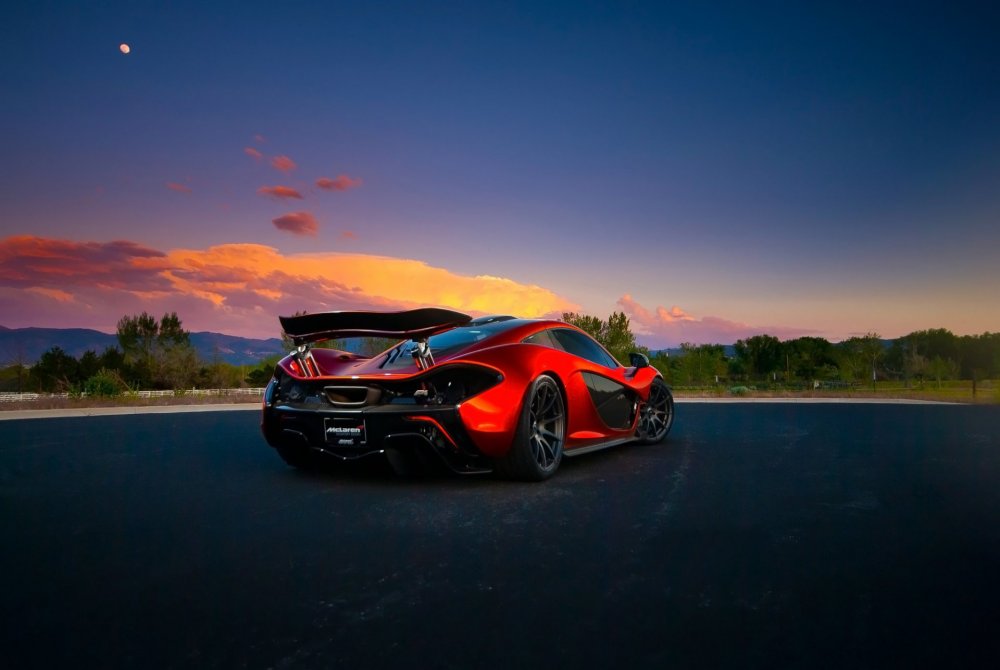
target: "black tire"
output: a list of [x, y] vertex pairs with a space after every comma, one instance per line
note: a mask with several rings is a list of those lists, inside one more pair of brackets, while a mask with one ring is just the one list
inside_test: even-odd
[[674, 401], [670, 389], [662, 379], [656, 378], [652, 383], [650, 390], [649, 397], [640, 409], [640, 415], [639, 428], [637, 432], [637, 442], [641, 444], [654, 444], [662, 442], [671, 429], [674, 417]]
[[527, 389], [522, 405], [518, 426], [511, 448], [506, 455], [495, 462], [496, 470], [499, 475], [512, 479], [527, 481], [541, 481], [553, 476], [562, 460], [566, 429], [565, 403], [559, 386], [553, 378], [547, 375], [539, 375]]
[[316, 469], [317, 459], [315, 455], [309, 447], [303, 444], [283, 444], [276, 446], [276, 450], [281, 457], [288, 465], [299, 469], [308, 470]]

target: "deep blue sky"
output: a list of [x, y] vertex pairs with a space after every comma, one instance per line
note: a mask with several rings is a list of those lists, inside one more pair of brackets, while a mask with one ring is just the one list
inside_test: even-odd
[[[509, 3], [56, 3], [32, 2], [8, 9], [1, 29], [4, 164], [0, 189], [0, 233], [81, 241], [130, 240], [162, 250], [249, 241], [283, 252], [340, 251], [417, 259], [459, 274], [484, 274], [542, 286], [593, 313], [606, 315], [626, 293], [646, 308], [677, 305], [693, 316], [842, 337], [874, 329], [889, 337], [929, 326], [971, 332], [1000, 327], [1000, 14], [986, 3], [599, 3], [587, 2]], [[322, 227], [316, 237], [288, 235], [270, 222], [291, 209], [312, 212]], [[342, 174], [363, 179], [363, 188], [319, 198], [312, 180]], [[280, 184], [312, 190], [302, 202], [276, 202], [255, 195], [259, 186]], [[286, 176], [245, 156], [244, 147], [293, 158], [299, 168]], [[646, 330], [672, 335], [671, 325], [650, 319]], [[164, 187], [168, 181], [191, 189], [182, 194]], [[122, 41], [133, 47], [128, 57], [117, 52]]]

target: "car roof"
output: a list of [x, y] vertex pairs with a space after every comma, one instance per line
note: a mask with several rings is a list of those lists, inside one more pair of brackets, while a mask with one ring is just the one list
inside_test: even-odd
[[483, 335], [459, 349], [449, 353], [448, 358], [456, 354], [463, 354], [483, 348], [502, 344], [517, 343], [529, 336], [539, 331], [551, 328], [566, 328], [574, 330], [581, 330], [571, 324], [551, 319], [529, 319], [509, 317], [498, 320], [491, 320], [484, 323], [477, 324], [475, 320], [467, 324], [453, 328], [432, 338], [432, 345], [434, 340], [450, 339], [449, 334], [453, 337], [463, 332], [475, 331]]

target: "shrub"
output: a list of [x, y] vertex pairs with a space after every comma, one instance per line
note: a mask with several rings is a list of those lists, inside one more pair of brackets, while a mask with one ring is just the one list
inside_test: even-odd
[[749, 394], [750, 390], [747, 386], [739, 385], [738, 386], [734, 386], [729, 389], [730, 393], [735, 396], [744, 396]]
[[83, 391], [87, 396], [94, 397], [116, 397], [128, 390], [128, 386], [115, 371], [102, 368], [98, 373], [92, 376], [85, 381], [83, 387]]

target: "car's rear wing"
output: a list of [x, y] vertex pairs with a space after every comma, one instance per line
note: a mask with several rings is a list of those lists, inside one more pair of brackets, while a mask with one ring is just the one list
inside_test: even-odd
[[470, 322], [473, 317], [455, 311], [437, 308], [421, 308], [399, 312], [339, 311], [279, 317], [284, 332], [298, 346], [322, 340], [352, 337], [378, 337], [423, 340], [433, 335]]

